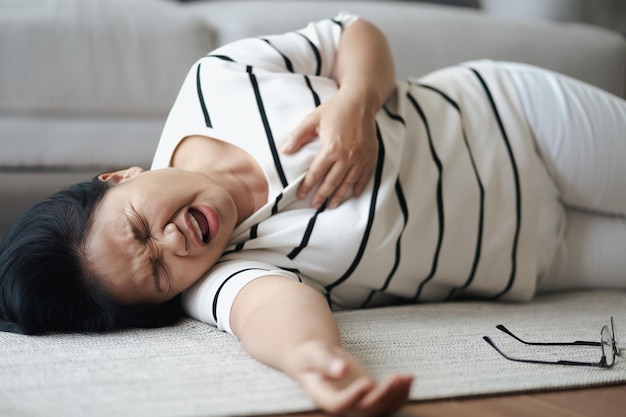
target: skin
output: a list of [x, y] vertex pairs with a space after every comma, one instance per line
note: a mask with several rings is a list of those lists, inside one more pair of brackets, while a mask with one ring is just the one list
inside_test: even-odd
[[[104, 285], [120, 303], [163, 302], [186, 289], [214, 264], [224, 248], [233, 229], [267, 201], [267, 185], [260, 169], [252, 157], [243, 150], [211, 138], [193, 136], [184, 139], [174, 153], [171, 169], [145, 172], [137, 167], [102, 175], [101, 179], [114, 185], [94, 214], [92, 229], [86, 240], [86, 257], [92, 268], [104, 277]], [[343, 349], [337, 325], [325, 299], [308, 286], [279, 276], [264, 276], [246, 285], [237, 296], [231, 310], [231, 328], [251, 357], [284, 372], [298, 382], [320, 409], [333, 414], [356, 416], [378, 416], [387, 415], [401, 408], [407, 400], [412, 380], [411, 375], [393, 374], [380, 381], [374, 380], [362, 363]], [[339, 91], [334, 97], [321, 105], [301, 122], [283, 148], [283, 153], [292, 153], [319, 136], [322, 146], [299, 190], [299, 197], [304, 198], [319, 184], [311, 204], [316, 207], [329, 197], [331, 208], [339, 205], [350, 194], [359, 195], [371, 176], [377, 151], [374, 117], [395, 86], [395, 74], [389, 49], [382, 33], [367, 21], [359, 20], [344, 30], [337, 57], [336, 74]], [[199, 208], [214, 213], [213, 235], [205, 245], [197, 239], [186, 221], [190, 208]]]
[[[102, 177], [115, 184], [95, 211], [92, 227], [87, 239], [85, 252], [90, 266], [104, 278], [107, 290], [122, 304], [165, 302], [186, 289], [214, 264], [225, 248], [229, 235], [237, 221], [237, 209], [231, 195], [204, 175], [175, 168], [145, 172], [140, 167]], [[219, 221], [219, 231], [207, 244], [203, 244], [196, 238], [197, 234], [189, 223], [188, 214], [190, 207], [206, 207], [213, 211]]]

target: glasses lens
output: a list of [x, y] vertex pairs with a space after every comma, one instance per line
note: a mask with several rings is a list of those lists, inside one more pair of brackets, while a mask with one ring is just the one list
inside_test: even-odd
[[614, 353], [617, 356], [621, 356], [621, 354], [619, 346], [618, 338], [613, 317], [611, 317], [611, 323], [612, 341], [613, 345]]
[[606, 364], [609, 368], [613, 365], [615, 358], [615, 353], [613, 347], [613, 340], [608, 328], [608, 326], [603, 326], [601, 333], [601, 341], [602, 353], [606, 360]]

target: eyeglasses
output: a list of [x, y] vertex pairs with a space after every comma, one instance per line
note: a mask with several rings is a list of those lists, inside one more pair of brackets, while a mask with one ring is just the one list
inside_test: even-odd
[[610, 324], [610, 328], [606, 325], [602, 327], [600, 334], [600, 342], [586, 341], [562, 342], [530, 342], [523, 340], [514, 334], [503, 325], [497, 325], [496, 328], [514, 338], [523, 344], [537, 346], [582, 346], [601, 347], [602, 352], [602, 356], [599, 362], [583, 362], [563, 360], [553, 361], [514, 358], [505, 354], [487, 335], [482, 338], [488, 343], [500, 354], [505, 358], [512, 361], [527, 363], [584, 366], [593, 366], [605, 368], [609, 368], [614, 365], [616, 357], [621, 357], [622, 353], [618, 345], [616, 337], [615, 326], [613, 317], [611, 317]]

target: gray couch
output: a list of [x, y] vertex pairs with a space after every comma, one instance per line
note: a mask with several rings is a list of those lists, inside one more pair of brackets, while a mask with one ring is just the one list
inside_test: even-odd
[[166, 0], [0, 0], [0, 225], [0, 236], [19, 211], [33, 201], [69, 183], [85, 180], [102, 171], [132, 165], [148, 167], [164, 121], [186, 71], [196, 59], [219, 45], [242, 37], [281, 32], [300, 27], [310, 21], [332, 16], [341, 10], [355, 13], [378, 24], [387, 35], [396, 60], [398, 77], [418, 76], [434, 69], [466, 60], [484, 58], [525, 62], [542, 66], [571, 75], [624, 97], [626, 88], [626, 42], [622, 36], [599, 28], [577, 24], [511, 21], [490, 17], [477, 10], [412, 2], [372, 1], [204, 1], [185, 3]]

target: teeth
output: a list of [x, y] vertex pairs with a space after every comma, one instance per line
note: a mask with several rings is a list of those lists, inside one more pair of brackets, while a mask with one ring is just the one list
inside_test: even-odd
[[194, 217], [191, 213], [188, 213], [188, 217], [200, 240], [203, 241], [203, 238], [202, 231], [198, 223]]

